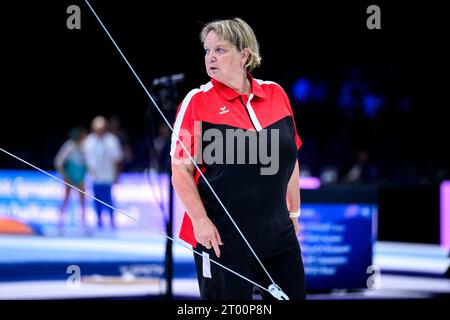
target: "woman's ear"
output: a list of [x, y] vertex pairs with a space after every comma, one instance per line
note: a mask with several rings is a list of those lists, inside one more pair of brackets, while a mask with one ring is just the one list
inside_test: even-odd
[[250, 52], [248, 48], [244, 48], [241, 53], [241, 66], [244, 68], [247, 63], [249, 58]]

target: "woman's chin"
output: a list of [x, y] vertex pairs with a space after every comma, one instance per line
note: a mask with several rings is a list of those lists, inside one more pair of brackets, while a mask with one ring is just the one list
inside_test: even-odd
[[210, 77], [215, 80], [219, 82], [222, 82], [223, 84], [223, 79], [224, 81], [223, 77], [220, 76], [216, 73], [210, 73]]

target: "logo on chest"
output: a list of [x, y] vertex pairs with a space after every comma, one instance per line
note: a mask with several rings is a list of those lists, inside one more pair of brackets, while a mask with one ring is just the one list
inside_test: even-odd
[[219, 110], [220, 110], [219, 113], [221, 115], [229, 112], [230, 110], [226, 107], [228, 106], [222, 106], [224, 107], [220, 107]]

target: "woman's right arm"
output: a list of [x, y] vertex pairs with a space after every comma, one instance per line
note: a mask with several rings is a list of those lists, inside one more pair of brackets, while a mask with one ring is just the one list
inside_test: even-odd
[[214, 248], [217, 257], [220, 257], [220, 250], [219, 245], [223, 245], [220, 235], [217, 229], [208, 217], [200, 197], [194, 177], [195, 166], [191, 163], [183, 163], [180, 161], [172, 160], [172, 183], [186, 210], [192, 222], [194, 230], [194, 234], [197, 241], [205, 246], [207, 249]]

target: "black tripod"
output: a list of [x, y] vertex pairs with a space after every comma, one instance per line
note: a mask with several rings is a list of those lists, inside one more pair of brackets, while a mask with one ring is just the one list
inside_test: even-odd
[[[147, 116], [147, 127], [149, 146], [153, 162], [153, 166], [156, 166], [158, 174], [168, 174], [169, 178], [169, 194], [167, 214], [164, 214], [164, 205], [160, 202], [160, 207], [164, 217], [166, 233], [168, 237], [173, 238], [174, 210], [174, 189], [170, 177], [171, 177], [170, 144], [171, 133], [166, 123], [160, 120], [161, 117], [153, 105], [149, 105]], [[169, 76], [155, 79], [152, 84], [152, 91], [156, 96], [156, 101], [170, 124], [174, 124], [177, 106], [179, 102], [179, 86], [184, 80], [184, 74], [176, 74]], [[164, 297], [168, 300], [173, 300], [173, 242], [167, 238], [165, 252], [165, 269], [166, 291]]]

